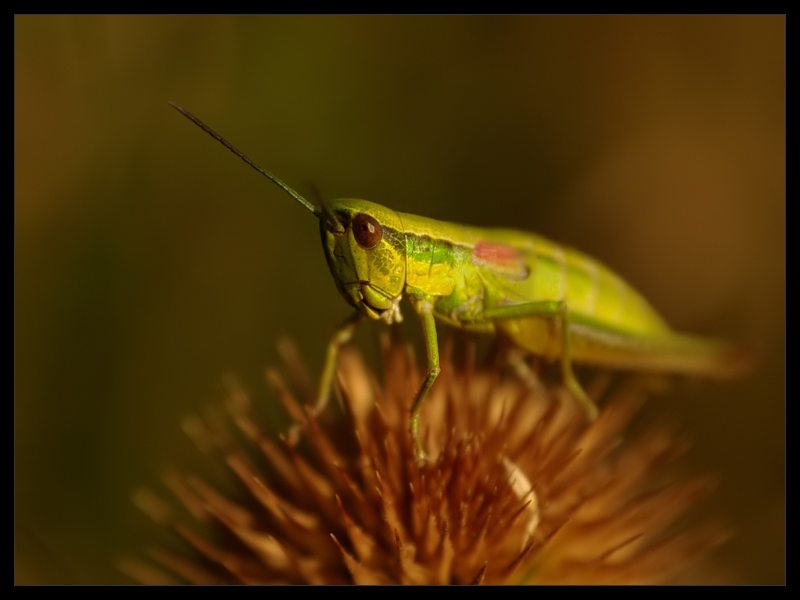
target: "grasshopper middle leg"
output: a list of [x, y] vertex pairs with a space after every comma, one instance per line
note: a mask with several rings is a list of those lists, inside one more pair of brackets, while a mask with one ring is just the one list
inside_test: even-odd
[[415, 448], [416, 457], [419, 462], [423, 462], [426, 458], [426, 454], [419, 440], [419, 420], [422, 404], [428, 392], [441, 371], [440, 366], [437, 332], [430, 302], [422, 300], [413, 304], [422, 320], [428, 360], [426, 378], [415, 398], [410, 417], [410, 432]]

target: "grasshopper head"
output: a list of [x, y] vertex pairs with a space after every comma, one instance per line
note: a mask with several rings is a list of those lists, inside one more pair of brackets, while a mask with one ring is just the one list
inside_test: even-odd
[[280, 187], [306, 209], [319, 219], [322, 238], [328, 264], [340, 291], [351, 304], [367, 313], [370, 317], [390, 323], [402, 320], [398, 305], [405, 282], [406, 258], [405, 237], [401, 221], [396, 213], [379, 205], [362, 200], [344, 199], [333, 202], [330, 207], [317, 208], [274, 175], [250, 159], [199, 119], [178, 105], [169, 103], [176, 109], [245, 162]]
[[380, 205], [363, 200], [351, 199], [339, 199], [330, 204], [329, 211], [342, 228], [338, 231], [325, 216], [320, 216], [320, 229], [327, 262], [340, 292], [351, 305], [361, 309], [371, 318], [383, 320], [388, 323], [399, 322], [401, 318], [398, 305], [405, 282], [406, 260], [405, 237], [400, 219], [395, 212]]

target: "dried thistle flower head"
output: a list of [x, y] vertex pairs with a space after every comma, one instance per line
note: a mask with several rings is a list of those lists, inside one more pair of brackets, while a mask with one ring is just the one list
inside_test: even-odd
[[[195, 476], [170, 476], [166, 483], [198, 520], [214, 526], [216, 533], [199, 532], [198, 525], [181, 522], [168, 505], [146, 490], [138, 495], [137, 503], [158, 522], [171, 524], [197, 551], [195, 558], [161, 548], [150, 552], [161, 567], [191, 582], [292, 583], [568, 583], [667, 583], [722, 539], [721, 527], [710, 527], [674, 532], [670, 527], [710, 487], [706, 479], [665, 483], [659, 474], [685, 447], [665, 430], [654, 431], [633, 443], [621, 443], [623, 429], [639, 406], [641, 393], [630, 387], [607, 400], [598, 420], [588, 425], [580, 408], [561, 390], [533, 390], [514, 378], [502, 379], [496, 370], [447, 365], [423, 406], [421, 436], [430, 458], [419, 466], [408, 431], [409, 406], [422, 377], [405, 345], [384, 343], [384, 383], [381, 387], [354, 351], [343, 351], [339, 367], [339, 388], [345, 410], [340, 419], [317, 419], [301, 406], [313, 403], [313, 389], [295, 357], [287, 365], [297, 392], [293, 393], [275, 371], [268, 376], [296, 424], [297, 446], [286, 440], [279, 444], [266, 434], [241, 387], [232, 384], [227, 402], [228, 417], [268, 463], [260, 468], [220, 419], [190, 420], [185, 427], [201, 448], [220, 455], [248, 491], [243, 497], [227, 497]], [[130, 558], [119, 566], [138, 581], [154, 583], [172, 580], [163, 570]]]

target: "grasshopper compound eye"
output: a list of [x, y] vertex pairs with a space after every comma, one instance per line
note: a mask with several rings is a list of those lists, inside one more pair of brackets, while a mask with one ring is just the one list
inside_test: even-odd
[[382, 228], [376, 219], [369, 215], [362, 213], [358, 213], [354, 218], [352, 224], [354, 237], [359, 245], [366, 249], [372, 249], [382, 240]]

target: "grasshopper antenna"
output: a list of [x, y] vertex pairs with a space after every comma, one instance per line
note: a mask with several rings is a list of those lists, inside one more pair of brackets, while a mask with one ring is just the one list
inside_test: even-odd
[[277, 177], [253, 161], [203, 122], [187, 110], [176, 104], [170, 101], [169, 104], [193, 122], [237, 156], [257, 171], [271, 180], [285, 191], [318, 218], [324, 216], [337, 232], [345, 230], [341, 225], [329, 211], [322, 211], [308, 201]]
[[331, 226], [331, 231], [335, 233], [345, 233], [345, 228], [340, 223], [331, 210], [330, 207], [320, 192], [319, 189], [314, 182], [307, 183], [311, 188], [312, 194], [319, 204], [320, 206], [320, 210], [324, 215], [327, 221]]

